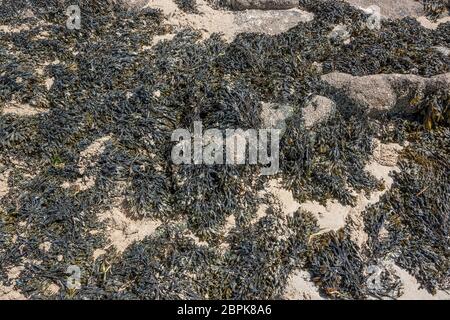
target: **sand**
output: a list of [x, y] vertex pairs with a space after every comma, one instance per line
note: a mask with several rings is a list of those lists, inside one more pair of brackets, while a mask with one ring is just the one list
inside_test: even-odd
[[26, 299], [24, 295], [19, 292], [15, 290], [14, 290], [13, 286], [5, 286], [0, 283], [0, 301], [3, 300], [24, 300]]
[[[0, 300], [26, 300], [25, 296], [21, 294], [21, 293], [14, 289], [14, 285], [7, 286], [5, 285], [0, 281]], [[24, 265], [20, 265], [18, 266], [12, 267], [12, 268], [8, 270], [7, 276], [9, 281], [13, 283], [18, 278], [20, 274], [24, 269]]]
[[[8, 103], [3, 107], [3, 113], [6, 114], [10, 114], [23, 117], [32, 116], [34, 116], [43, 113], [48, 112], [48, 110], [33, 107], [28, 104], [23, 104], [13, 101], [12, 101]], [[1, 112], [2, 108], [1, 110], [0, 108], [0, 114]]]
[[438, 19], [434, 22], [428, 19], [427, 17], [423, 16], [416, 18], [421, 24], [425, 28], [434, 30], [437, 29], [440, 24], [445, 23], [450, 21], [450, 15], [449, 17], [448, 15]]
[[[106, 223], [106, 233], [112, 246], [114, 246], [118, 253], [122, 253], [134, 242], [143, 240], [146, 236], [151, 236], [161, 224], [161, 223], [148, 218], [138, 220], [134, 220], [128, 217], [121, 206], [122, 202], [121, 199], [118, 199], [111, 210], [106, 211], [99, 214], [99, 219]], [[104, 248], [100, 248], [94, 252], [94, 258], [96, 258], [104, 253]]]
[[9, 170], [4, 171], [6, 172], [0, 173], [0, 197], [1, 197], [5, 196], [8, 192], [8, 185], [7, 183], [9, 175]]
[[21, 25], [14, 27], [13, 27], [6, 25], [0, 25], [0, 32], [9, 33], [19, 33], [22, 31], [26, 31], [30, 30], [30, 27], [27, 25]]

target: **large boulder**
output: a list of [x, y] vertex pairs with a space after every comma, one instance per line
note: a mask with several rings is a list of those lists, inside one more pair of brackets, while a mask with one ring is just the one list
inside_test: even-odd
[[450, 73], [443, 74], [429, 78], [425, 78], [417, 75], [391, 74], [381, 74], [365, 76], [354, 76], [344, 73], [334, 72], [322, 76], [322, 80], [329, 84], [333, 88], [338, 89], [355, 102], [363, 106], [367, 107], [372, 115], [382, 113], [388, 111], [393, 111], [401, 113], [414, 113], [418, 111], [410, 103], [415, 97], [419, 97], [427, 93], [432, 93], [441, 90], [450, 90]]

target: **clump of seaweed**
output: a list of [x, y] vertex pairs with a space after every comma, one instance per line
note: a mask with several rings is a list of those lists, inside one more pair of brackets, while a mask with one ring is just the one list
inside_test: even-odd
[[[442, 127], [432, 131], [411, 132], [410, 136], [412, 140], [410, 145], [403, 151], [399, 165], [401, 171], [394, 174], [394, 184], [391, 190], [385, 195], [380, 203], [373, 206], [365, 212], [366, 230], [370, 237], [369, 244], [373, 255], [379, 257], [389, 253], [393, 255], [397, 264], [407, 270], [418, 279], [421, 285], [432, 293], [439, 289], [444, 290], [449, 290], [449, 254], [448, 250], [449, 242], [448, 236], [449, 232], [449, 173], [450, 168], [448, 154], [449, 150], [446, 142], [450, 137], [448, 127]], [[382, 228], [388, 232], [388, 237], [380, 237], [380, 232]]]
[[380, 188], [379, 182], [364, 171], [364, 167], [373, 151], [373, 138], [375, 134], [375, 127], [361, 110], [352, 113], [346, 104], [347, 110], [341, 112], [337, 111], [336, 115], [327, 121], [309, 129], [305, 128], [300, 116], [293, 117], [283, 138], [281, 162], [285, 177], [284, 182], [299, 202], [303, 202], [307, 199], [313, 199], [324, 204], [328, 198], [338, 199], [344, 205], [354, 205], [354, 198], [348, 188], [359, 191], [363, 190], [368, 191]]
[[343, 228], [336, 232], [332, 231], [325, 234], [313, 237], [311, 241], [311, 248], [308, 253], [309, 261], [308, 265], [312, 275], [312, 280], [323, 290], [326, 295], [332, 297], [361, 299], [365, 296], [366, 278], [364, 275], [364, 262], [359, 253], [359, 249], [355, 243], [350, 240], [349, 236]]
[[[408, 140], [409, 144], [400, 155], [399, 167], [400, 171], [393, 174], [394, 184], [391, 190], [383, 197], [381, 201], [370, 208], [364, 214], [366, 230], [369, 235], [368, 243], [372, 257], [378, 258], [388, 255], [392, 257], [398, 265], [407, 270], [417, 278], [422, 287], [434, 294], [438, 290], [449, 290], [449, 283], [449, 224], [449, 177], [450, 169], [448, 141], [449, 137], [448, 92], [437, 91], [428, 93], [414, 100], [412, 105], [419, 106], [417, 113], [407, 120], [398, 118], [398, 115], [390, 115], [388, 127], [394, 123], [400, 140]], [[388, 140], [394, 135], [388, 134], [384, 138]], [[387, 235], [381, 235], [383, 229]]]
[[443, 13], [448, 10], [450, 13], [450, 3], [446, 0], [416, 0], [421, 2], [423, 6], [427, 16], [429, 18], [432, 20], [437, 20], [438, 17]]
[[420, 109], [420, 116], [424, 119], [423, 122], [425, 129], [430, 130], [433, 128], [436, 128], [440, 126], [450, 126], [450, 90], [440, 90], [432, 94], [426, 95], [422, 98], [417, 99], [416, 104], [419, 111]]
[[208, 4], [208, 5], [217, 10], [220, 9], [229, 9], [230, 0], [206, 0]]
[[185, 12], [189, 13], [193, 13], [198, 14], [199, 12], [198, 7], [197, 9], [197, 4], [196, 0], [174, 0], [178, 7]]

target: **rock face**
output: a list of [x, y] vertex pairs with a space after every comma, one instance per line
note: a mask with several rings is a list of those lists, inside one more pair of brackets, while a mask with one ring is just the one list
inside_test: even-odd
[[298, 0], [228, 0], [229, 7], [233, 10], [245, 10], [249, 9], [268, 10], [283, 10], [298, 7], [299, 3]]
[[450, 73], [443, 74], [429, 78], [425, 78], [414, 75], [392, 74], [381, 74], [359, 77], [343, 73], [334, 72], [322, 76], [322, 80], [331, 85], [333, 88], [342, 90], [350, 99], [370, 109], [370, 113], [374, 115], [388, 111], [393, 111], [403, 113], [413, 113], [417, 111], [414, 107], [411, 107], [410, 102], [414, 97], [418, 97], [427, 92], [433, 92], [439, 90], [450, 90]]

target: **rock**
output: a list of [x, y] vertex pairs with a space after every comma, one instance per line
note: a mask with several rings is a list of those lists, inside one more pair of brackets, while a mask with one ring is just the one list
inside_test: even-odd
[[228, 0], [228, 6], [233, 10], [246, 10], [250, 9], [267, 10], [283, 10], [295, 8], [299, 5], [299, 0]]
[[399, 153], [404, 149], [401, 145], [394, 143], [383, 144], [379, 139], [373, 139], [374, 149], [372, 157], [374, 161], [383, 166], [392, 167], [396, 167]]
[[350, 34], [347, 26], [343, 24], [340, 24], [335, 26], [328, 36], [330, 38], [337, 41], [344, 41], [344, 43], [348, 43], [350, 38]]
[[303, 114], [303, 118], [305, 122], [305, 127], [309, 128], [326, 120], [335, 113], [336, 109], [336, 105], [334, 101], [322, 96], [316, 95], [310, 100], [302, 110]]
[[48, 296], [52, 296], [58, 294], [60, 290], [60, 287], [57, 285], [53, 283], [50, 283], [45, 290], [45, 294]]
[[268, 129], [272, 128], [281, 130], [281, 133], [284, 133], [286, 126], [286, 119], [292, 115], [293, 111], [293, 107], [289, 105], [285, 105], [270, 103], [266, 103], [262, 102], [262, 110], [261, 115], [263, 122], [264, 129]]
[[234, 23], [240, 32], [265, 33], [265, 34], [274, 35], [283, 33], [299, 24], [313, 20], [314, 16], [312, 13], [307, 12], [296, 9], [291, 10], [269, 10], [265, 11], [259, 10], [248, 10], [236, 13], [234, 17]]
[[446, 56], [450, 56], [450, 49], [446, 47], [442, 46], [436, 46], [432, 48], [434, 49], [438, 52]]
[[[435, 21], [431, 21], [427, 18], [421, 1], [413, 0], [398, 0], [394, 1], [390, 0], [379, 0], [375, 2], [378, 8], [379, 6], [382, 17], [397, 19], [408, 17], [414, 17], [424, 28], [435, 29], [441, 24], [450, 21], [450, 16], [445, 15]], [[368, 9], [375, 4], [373, 0], [345, 0], [345, 1], [369, 14]]]
[[315, 73], [322, 74], [323, 72], [323, 63], [315, 62], [313, 62], [311, 66], [311, 68]]
[[443, 74], [429, 78], [425, 78], [415, 75], [391, 74], [380, 74], [360, 77], [338, 72], [334, 72], [322, 76], [322, 80], [329, 84], [336, 89], [340, 89], [352, 100], [370, 109], [369, 114], [376, 115], [388, 111], [392, 111], [402, 113], [413, 113], [417, 111], [410, 103], [412, 99], [425, 93], [440, 90], [449, 90], [450, 86], [450, 73]]
[[422, 4], [418, 1], [414, 0], [398, 0], [394, 1], [390, 0], [379, 0], [375, 1], [371, 0], [344, 0], [357, 8], [363, 9], [367, 8], [372, 5], [376, 4], [380, 9], [382, 15], [386, 17], [393, 18], [403, 18], [408, 16], [417, 17], [424, 14], [423, 8]]
[[45, 252], [48, 252], [50, 249], [52, 244], [50, 244], [52, 243], [47, 241], [43, 243], [42, 242], [39, 246], [39, 249]]

